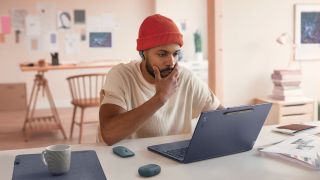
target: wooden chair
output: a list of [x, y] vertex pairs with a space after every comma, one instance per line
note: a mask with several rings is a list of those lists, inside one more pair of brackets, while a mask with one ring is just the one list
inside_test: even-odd
[[[86, 108], [95, 107], [99, 107], [100, 103], [100, 91], [103, 87], [106, 76], [106, 74], [101, 73], [97, 73], [95, 74], [85, 74], [72, 76], [67, 78], [72, 98], [71, 102], [74, 106], [70, 134], [70, 139], [72, 138], [74, 125], [78, 125], [80, 129], [79, 138], [79, 142], [80, 144], [82, 140], [83, 128], [84, 123], [85, 124], [95, 123], [99, 122], [97, 120], [93, 121], [84, 121], [84, 112]], [[80, 121], [76, 121], [76, 115], [77, 108], [81, 109]]]

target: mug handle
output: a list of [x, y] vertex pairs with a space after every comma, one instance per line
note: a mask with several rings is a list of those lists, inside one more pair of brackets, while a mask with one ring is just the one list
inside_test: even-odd
[[42, 159], [42, 161], [47, 167], [48, 165], [46, 161], [46, 157], [45, 159], [47, 153], [45, 149], [44, 152], [43, 150], [41, 155]]

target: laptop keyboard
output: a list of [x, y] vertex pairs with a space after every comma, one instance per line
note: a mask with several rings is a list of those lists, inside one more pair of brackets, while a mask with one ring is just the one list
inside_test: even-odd
[[184, 158], [185, 155], [187, 150], [187, 147], [182, 148], [176, 149], [166, 151], [166, 153], [170, 155], [179, 159]]

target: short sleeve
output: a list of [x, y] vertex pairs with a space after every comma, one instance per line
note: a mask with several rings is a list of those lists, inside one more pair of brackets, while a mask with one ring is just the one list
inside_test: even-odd
[[193, 97], [193, 112], [192, 114], [193, 118], [197, 117], [199, 116], [201, 112], [210, 111], [208, 110], [213, 110], [217, 109], [220, 105], [220, 101], [210, 89], [206, 83], [205, 83], [200, 79], [194, 75], [192, 77]]
[[124, 83], [121, 71], [121, 65], [119, 65], [114, 67], [108, 72], [108, 73], [106, 77], [105, 83], [103, 87], [103, 89], [105, 92], [104, 98], [103, 99], [101, 103], [101, 105], [104, 104], [112, 104], [117, 105], [127, 110], [127, 104], [125, 100], [125, 90], [124, 92], [125, 87], [125, 83]]

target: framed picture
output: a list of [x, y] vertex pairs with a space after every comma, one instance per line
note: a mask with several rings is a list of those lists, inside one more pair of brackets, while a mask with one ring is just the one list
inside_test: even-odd
[[90, 32], [89, 35], [89, 47], [92, 48], [110, 48], [112, 47], [112, 36], [111, 32]]
[[320, 60], [320, 3], [316, 4], [295, 4], [295, 39], [296, 51], [295, 60]]

